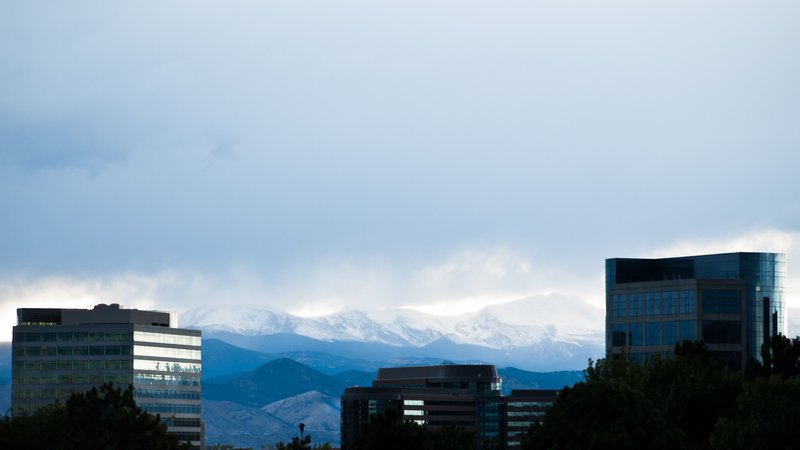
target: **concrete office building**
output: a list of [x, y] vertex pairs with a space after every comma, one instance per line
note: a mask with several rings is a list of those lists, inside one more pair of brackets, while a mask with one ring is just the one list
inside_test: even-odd
[[390, 407], [400, 412], [405, 420], [410, 420], [434, 430], [449, 424], [455, 424], [475, 433], [478, 444], [486, 439], [500, 440], [501, 436], [501, 407], [503, 400], [500, 393], [501, 381], [494, 365], [444, 365], [418, 367], [380, 368], [372, 387], [348, 387], [341, 399], [341, 449], [350, 449], [360, 434], [363, 426], [369, 422], [369, 417]]
[[654, 259], [615, 258], [606, 260], [606, 349], [609, 357], [627, 354], [633, 361], [642, 361], [656, 354], [671, 354], [676, 343], [685, 340], [703, 340], [712, 354], [732, 369], [742, 369], [750, 357], [760, 360], [760, 347], [773, 334], [785, 334], [787, 329], [784, 296], [786, 277], [786, 259], [783, 253], [733, 253]]
[[85, 392], [103, 383], [110, 383], [123, 388], [133, 385], [135, 401], [145, 411], [159, 415], [168, 426], [168, 431], [182, 441], [189, 441], [194, 448], [203, 448], [203, 426], [201, 420], [201, 331], [177, 328], [175, 316], [169, 313], [120, 308], [117, 304], [101, 305], [90, 310], [76, 309], [45, 309], [27, 308], [17, 309], [18, 321], [13, 330], [12, 389], [12, 409], [33, 411], [40, 407], [57, 401], [64, 402], [73, 392]]
[[444, 365], [436, 366], [381, 368], [371, 387], [348, 387], [341, 399], [341, 449], [350, 450], [371, 416], [391, 408], [399, 412], [404, 420], [416, 422], [434, 431], [451, 423], [475, 433], [477, 448], [482, 448], [484, 443], [494, 443], [493, 448], [512, 448], [519, 445], [521, 436], [533, 422], [541, 420], [546, 411], [552, 407], [558, 391], [514, 390], [507, 398], [501, 395], [501, 379], [493, 365]]
[[518, 448], [521, 444], [522, 439], [532, 424], [543, 421], [546, 414], [553, 406], [560, 392], [559, 390], [529, 390], [512, 390], [509, 396], [505, 397], [504, 417], [505, 439], [506, 448], [511, 449]]

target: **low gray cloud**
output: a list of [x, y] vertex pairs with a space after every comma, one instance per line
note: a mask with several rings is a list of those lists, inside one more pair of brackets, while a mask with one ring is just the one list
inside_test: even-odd
[[[800, 84], [800, 32], [800, 7], [794, 2], [689, 2], [647, 3], [622, 1], [550, 3], [514, 1], [498, 5], [470, 2], [375, 4], [361, 1], [296, 3], [140, 2], [124, 5], [77, 1], [62, 5], [4, 4], [0, 9], [0, 203], [0, 276], [29, 279], [117, 277], [121, 273], [227, 273], [240, 266], [267, 285], [285, 285], [283, 277], [315, 277], [320, 263], [332, 266], [327, 276], [366, 286], [393, 285], [383, 277], [411, 276], [424, 285], [423, 270], [471, 252], [489, 265], [500, 247], [566, 283], [562, 274], [595, 278], [599, 260], [614, 256], [640, 256], [680, 241], [724, 240], [765, 230], [797, 231], [796, 167], [800, 166]], [[466, 301], [518, 291], [520, 277], [491, 281], [495, 293], [469, 283], [443, 283], [436, 289], [456, 291], [447, 301]], [[393, 270], [349, 272], [333, 261], [356, 261], [355, 267], [386, 264]], [[416, 304], [439, 301], [422, 294], [393, 300]], [[285, 297], [305, 295], [288, 289]]]

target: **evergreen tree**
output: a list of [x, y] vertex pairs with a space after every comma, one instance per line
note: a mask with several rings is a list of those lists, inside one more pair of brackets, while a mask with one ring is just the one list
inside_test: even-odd
[[75, 393], [63, 404], [47, 405], [31, 414], [23, 413], [5, 417], [0, 423], [0, 448], [24, 450], [28, 449], [79, 450], [170, 450], [189, 448], [188, 444], [181, 444], [172, 436], [167, 434], [167, 426], [161, 422], [158, 415], [152, 415], [140, 409], [134, 401], [132, 385], [125, 390], [106, 384], [85, 393]]

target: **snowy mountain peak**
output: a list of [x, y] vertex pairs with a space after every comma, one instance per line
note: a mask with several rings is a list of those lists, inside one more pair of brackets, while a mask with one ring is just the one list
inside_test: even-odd
[[552, 295], [527, 298], [501, 305], [494, 305], [478, 312], [455, 317], [439, 317], [416, 312], [397, 310], [384, 322], [373, 319], [368, 312], [350, 309], [323, 316], [308, 318], [257, 308], [199, 307], [182, 314], [183, 325], [212, 331], [226, 331], [244, 335], [262, 335], [289, 333], [327, 341], [349, 341], [379, 343], [395, 346], [409, 346], [422, 347], [444, 337], [455, 343], [476, 345], [498, 349], [527, 347], [545, 340], [567, 342], [594, 341], [603, 342], [604, 312], [577, 299], [552, 298]]

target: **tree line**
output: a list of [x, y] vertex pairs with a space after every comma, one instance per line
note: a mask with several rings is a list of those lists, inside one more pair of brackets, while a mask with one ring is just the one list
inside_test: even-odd
[[625, 358], [590, 361], [584, 381], [564, 389], [543, 422], [532, 425], [523, 442], [522, 450], [545, 449], [742, 449], [757, 450], [797, 448], [800, 417], [800, 337], [792, 339], [779, 335], [771, 338], [761, 349], [762, 363], [751, 359], [744, 372], [731, 372], [715, 361], [703, 343], [686, 341], [677, 345], [673, 357], [665, 358], [656, 357], [643, 364], [631, 363]]
[[108, 383], [84, 393], [73, 393], [65, 403], [56, 403], [45, 406], [31, 413], [21, 412], [6, 415], [0, 421], [0, 448], [21, 450], [175, 450], [191, 448], [188, 443], [180, 442], [167, 432], [167, 425], [161, 422], [159, 415], [148, 414], [136, 405], [132, 385], [124, 390]]

